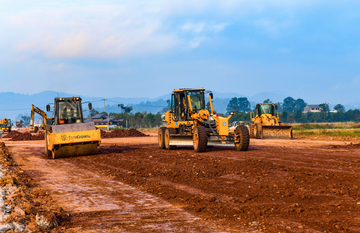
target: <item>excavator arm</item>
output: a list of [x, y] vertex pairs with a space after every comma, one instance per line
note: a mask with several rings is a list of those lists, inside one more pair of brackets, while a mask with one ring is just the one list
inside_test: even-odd
[[46, 129], [47, 125], [47, 114], [43, 111], [37, 107], [33, 105], [31, 107], [31, 111], [30, 128], [30, 132], [35, 132], [34, 122], [34, 118], [35, 114], [36, 113], [42, 116], [43, 118], [44, 126]]

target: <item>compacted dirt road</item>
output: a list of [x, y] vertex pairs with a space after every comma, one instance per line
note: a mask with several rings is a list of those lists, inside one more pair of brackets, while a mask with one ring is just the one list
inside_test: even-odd
[[21, 142], [5, 141], [7, 147], [11, 149], [14, 158], [24, 171], [43, 187], [49, 190], [50, 195], [63, 209], [71, 214], [71, 220], [61, 226], [63, 231], [72, 232], [80, 231], [85, 232], [279, 232], [360, 232], [360, 146], [354, 138], [344, 141], [338, 141], [331, 138], [304, 138], [293, 140], [252, 140], [249, 151], [239, 153], [232, 148], [226, 149], [215, 147], [204, 153], [195, 153], [192, 148], [179, 148], [170, 151], [157, 149], [157, 135], [151, 132], [150, 137], [134, 138], [119, 138], [103, 139], [98, 155], [53, 160], [46, 157], [42, 141], [25, 141]]

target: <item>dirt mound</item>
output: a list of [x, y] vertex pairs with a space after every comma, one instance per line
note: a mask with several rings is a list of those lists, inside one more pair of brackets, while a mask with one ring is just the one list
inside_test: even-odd
[[11, 138], [17, 135], [21, 134], [23, 134], [17, 131], [11, 131], [11, 132], [3, 136], [3, 138]]
[[144, 137], [149, 136], [135, 129], [130, 129], [128, 130], [116, 130], [108, 132], [101, 130], [101, 137], [104, 138], [111, 138], [128, 137]]
[[12, 137], [13, 138], [9, 140], [13, 141], [18, 141], [35, 140], [43, 140], [45, 139], [44, 134], [44, 133], [35, 134], [33, 135], [29, 132], [24, 132], [26, 133], [15, 135]]

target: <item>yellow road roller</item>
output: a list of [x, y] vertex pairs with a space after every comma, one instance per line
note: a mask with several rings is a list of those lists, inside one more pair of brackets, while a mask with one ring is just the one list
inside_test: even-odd
[[[97, 154], [97, 148], [101, 142], [101, 134], [100, 129], [96, 129], [95, 124], [91, 122], [84, 123], [82, 104], [82, 99], [79, 97], [74, 97], [70, 98], [54, 98], [54, 109], [53, 118], [48, 118], [46, 113], [33, 105], [32, 106], [32, 117], [35, 112], [41, 115], [44, 119], [45, 131], [45, 150], [46, 154], [54, 159], [87, 155]], [[46, 105], [47, 111], [49, 113], [51, 109], [50, 105]], [[89, 103], [89, 109], [92, 109], [91, 103]], [[33, 125], [33, 116], [31, 122]]]

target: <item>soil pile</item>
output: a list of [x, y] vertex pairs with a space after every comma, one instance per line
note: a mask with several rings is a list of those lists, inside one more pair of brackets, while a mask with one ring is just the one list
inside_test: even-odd
[[29, 132], [24, 132], [26, 133], [21, 133], [13, 136], [12, 139], [9, 140], [14, 141], [18, 141], [35, 140], [43, 140], [45, 139], [44, 134], [44, 133], [35, 134], [33, 135]]
[[144, 137], [149, 136], [135, 129], [131, 129], [127, 130], [116, 130], [108, 132], [101, 130], [101, 138], [111, 138], [128, 137]]
[[0, 183], [1, 197], [3, 205], [0, 212], [5, 221], [2, 222], [1, 229], [7, 232], [57, 232], [56, 227], [70, 220], [70, 214], [65, 212], [50, 196], [47, 190], [41, 187], [29, 176], [12, 160], [12, 156], [6, 147], [4, 143], [0, 143], [0, 160], [2, 161], [0, 169], [0, 176], [2, 176]]
[[17, 131], [11, 131], [11, 132], [3, 136], [3, 138], [11, 138], [17, 135], [21, 134], [23, 134]]

